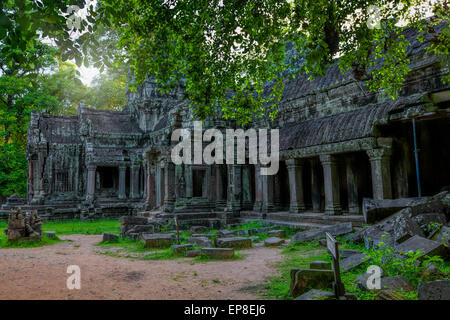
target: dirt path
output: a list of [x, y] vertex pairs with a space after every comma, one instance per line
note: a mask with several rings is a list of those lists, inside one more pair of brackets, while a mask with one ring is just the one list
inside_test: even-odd
[[[93, 246], [101, 240], [101, 236], [69, 235], [60, 238], [73, 242], [62, 242], [52, 246], [28, 249], [0, 249], [0, 299], [198, 299], [257, 299], [256, 294], [244, 289], [262, 283], [269, 276], [276, 274], [274, 263], [282, 258], [280, 249], [260, 247], [240, 252], [247, 256], [241, 260], [200, 263], [190, 264], [191, 259], [184, 259], [161, 261], [145, 261], [111, 257], [97, 253], [102, 249]], [[66, 268], [70, 265], [78, 265], [81, 270], [81, 290], [67, 290], [66, 282], [69, 275]]]

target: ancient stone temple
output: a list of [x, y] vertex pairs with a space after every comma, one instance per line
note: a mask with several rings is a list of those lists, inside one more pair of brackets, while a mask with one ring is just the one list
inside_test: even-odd
[[[162, 95], [153, 81], [147, 80], [137, 92], [129, 92], [127, 103], [122, 112], [92, 110], [80, 105], [76, 117], [50, 117], [34, 112], [29, 126], [28, 143], [29, 176], [28, 207], [38, 210], [40, 216], [47, 219], [114, 216], [142, 213], [184, 214], [191, 219], [217, 219], [224, 223], [240, 219], [264, 219], [294, 224], [336, 223], [342, 221], [362, 222], [361, 205], [364, 198], [383, 199], [418, 196], [419, 188], [422, 195], [431, 195], [450, 185], [449, 93], [450, 85], [443, 85], [441, 78], [450, 71], [442, 67], [436, 57], [429, 55], [415, 38], [414, 32], [409, 32], [411, 69], [399, 98], [394, 101], [381, 93], [369, 92], [363, 81], [357, 81], [351, 72], [342, 75], [337, 66], [330, 68], [328, 75], [311, 82], [301, 76], [287, 83], [280, 104], [276, 121], [251, 123], [254, 128], [280, 128], [280, 169], [273, 177], [260, 175], [260, 166], [251, 164], [219, 165], [176, 165], [170, 160], [171, 149], [178, 142], [171, 142], [171, 133], [178, 128], [192, 128], [194, 119], [183, 96], [183, 88]], [[235, 127], [233, 123], [214, 118], [203, 122], [203, 129]]]

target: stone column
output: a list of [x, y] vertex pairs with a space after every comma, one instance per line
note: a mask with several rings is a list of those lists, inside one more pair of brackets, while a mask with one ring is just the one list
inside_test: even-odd
[[391, 199], [392, 197], [391, 177], [390, 168], [390, 162], [391, 150], [388, 148], [379, 148], [367, 150], [371, 166], [372, 183], [373, 193], [373, 198], [378, 200], [383, 199]]
[[165, 166], [164, 173], [164, 211], [167, 212], [172, 212], [174, 208], [175, 200], [175, 166], [172, 162], [168, 161], [167, 161]]
[[95, 192], [95, 188], [96, 182], [95, 184], [96, 178], [96, 165], [90, 163], [87, 167], [88, 171], [87, 180], [86, 197], [86, 201], [90, 202], [94, 200]]
[[310, 159], [311, 177], [311, 194], [312, 208], [314, 212], [320, 212], [321, 210], [321, 183], [319, 175], [319, 169], [320, 171], [319, 164], [317, 160], [318, 159]]
[[155, 180], [154, 168], [151, 163], [151, 160], [147, 160], [147, 184], [146, 189], [147, 195], [146, 202], [147, 210], [149, 210], [155, 208], [156, 204]]
[[359, 207], [358, 196], [358, 188], [359, 184], [357, 172], [356, 173], [357, 165], [353, 158], [347, 158], [345, 162], [346, 166], [346, 179], [347, 187], [348, 201], [349, 213], [353, 213], [358, 214], [360, 213]]
[[130, 168], [130, 198], [133, 199], [139, 198], [139, 170], [140, 166], [136, 164], [132, 164]]
[[287, 159], [286, 162], [289, 178], [290, 200], [290, 206], [289, 211], [292, 213], [297, 213], [301, 212], [305, 210], [304, 196], [302, 171], [303, 171], [303, 159]]
[[233, 165], [229, 165], [229, 184], [230, 196], [227, 205], [228, 211], [233, 211], [231, 212], [236, 213], [241, 210], [242, 190], [241, 180], [242, 176], [242, 166], [235, 164]]
[[255, 165], [255, 200], [253, 210], [257, 212], [261, 212], [262, 200], [262, 179], [260, 173], [260, 165]]
[[119, 179], [118, 198], [121, 199], [126, 199], [126, 171], [127, 167], [124, 165], [120, 165], [119, 168]]
[[263, 213], [267, 213], [273, 211], [274, 209], [274, 176], [272, 175], [263, 175], [262, 177], [261, 175], [262, 181], [262, 203], [261, 210]]
[[246, 210], [251, 209], [252, 207], [252, 192], [251, 177], [250, 166], [246, 165], [242, 167], [242, 188], [241, 186], [242, 192], [242, 208]]
[[224, 199], [223, 194], [224, 193], [223, 186], [223, 169], [222, 165], [217, 165], [215, 166], [216, 174], [216, 209], [219, 210], [223, 210], [226, 206], [226, 199]]
[[325, 197], [325, 212], [330, 215], [337, 215], [341, 214], [340, 196], [339, 183], [339, 176], [337, 164], [335, 158], [331, 155], [327, 154], [325, 155], [320, 155], [320, 160], [322, 164], [323, 168], [324, 175]]

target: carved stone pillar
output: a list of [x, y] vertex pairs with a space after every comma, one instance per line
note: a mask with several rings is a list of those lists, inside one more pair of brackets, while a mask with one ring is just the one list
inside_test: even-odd
[[140, 169], [139, 165], [138, 165], [135, 164], [130, 167], [130, 198], [133, 199], [139, 198], [139, 169]]
[[90, 201], [89, 202], [94, 200], [95, 193], [96, 177], [96, 165], [90, 163], [87, 167], [88, 171], [87, 178], [86, 199], [86, 201]]
[[242, 208], [246, 210], [248, 210], [252, 208], [252, 187], [253, 187], [251, 183], [251, 171], [249, 165], [242, 166]]
[[155, 169], [152, 164], [151, 160], [147, 160], [147, 183], [146, 190], [147, 194], [146, 201], [147, 210], [149, 210], [155, 208], [156, 204], [156, 200], [155, 179]]
[[262, 201], [262, 181], [260, 173], [260, 165], [256, 164], [258, 165], [255, 165], [255, 177], [254, 181], [255, 181], [254, 185], [255, 191], [255, 198], [254, 202], [253, 211], [259, 212], [261, 211]]
[[216, 209], [219, 210], [223, 210], [226, 206], [226, 199], [224, 198], [223, 179], [223, 166], [221, 165], [217, 165], [215, 166], [216, 174]]
[[359, 211], [358, 192], [358, 188], [359, 184], [357, 172], [356, 173], [357, 165], [353, 158], [347, 158], [345, 162], [346, 166], [346, 180], [347, 186], [348, 202], [349, 212], [352, 213], [359, 214], [360, 210]]
[[290, 206], [289, 211], [292, 213], [297, 213], [301, 212], [305, 210], [304, 196], [302, 171], [303, 169], [303, 160], [299, 159], [287, 159], [286, 162], [289, 178], [290, 200]]
[[164, 211], [168, 212], [172, 212], [174, 208], [175, 200], [175, 166], [172, 162], [168, 161], [167, 161], [165, 166], [164, 173]]
[[267, 213], [273, 211], [274, 209], [274, 175], [263, 175], [262, 177], [261, 175], [262, 181], [262, 203], [261, 210], [263, 213]]
[[228, 211], [235, 213], [241, 211], [242, 194], [241, 189], [242, 191], [242, 165], [228, 165], [229, 173], [229, 184], [230, 196], [228, 200], [227, 207]]
[[320, 155], [320, 160], [322, 164], [323, 168], [324, 176], [325, 198], [325, 212], [330, 215], [337, 215], [341, 214], [342, 209], [340, 203], [339, 176], [337, 164], [335, 159], [332, 155], [326, 154], [328, 155]]
[[120, 165], [119, 168], [119, 179], [118, 198], [121, 199], [126, 199], [126, 171], [127, 167], [124, 165]]
[[378, 200], [381, 199], [391, 199], [392, 197], [391, 177], [390, 168], [390, 162], [391, 150], [388, 148], [379, 148], [367, 150], [371, 166], [372, 183], [373, 193], [373, 198]]
[[314, 212], [320, 212], [321, 210], [321, 182], [319, 174], [320, 174], [320, 164], [319, 164], [317, 159], [310, 159], [311, 177], [311, 196], [312, 208]]

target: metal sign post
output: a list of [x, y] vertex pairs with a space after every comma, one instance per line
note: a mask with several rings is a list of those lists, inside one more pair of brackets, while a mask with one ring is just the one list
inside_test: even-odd
[[339, 255], [338, 243], [337, 242], [331, 234], [327, 233], [326, 234], [327, 244], [327, 248], [330, 253], [332, 256], [333, 262], [333, 266], [335, 281], [333, 285], [334, 292], [337, 299], [339, 299], [345, 295], [345, 288], [341, 280], [340, 274]]

